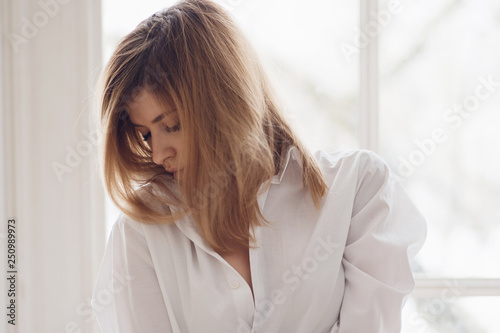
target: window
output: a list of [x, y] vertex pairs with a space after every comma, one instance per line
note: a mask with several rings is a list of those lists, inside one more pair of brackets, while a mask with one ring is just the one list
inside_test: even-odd
[[[428, 238], [424, 247], [417, 257], [418, 269], [426, 279], [422, 279], [414, 294], [428, 298], [413, 298], [407, 307], [408, 319], [405, 323], [407, 332], [492, 332], [500, 329], [492, 309], [497, 309], [500, 302], [498, 297], [500, 268], [496, 263], [500, 255], [500, 248], [498, 244], [500, 212], [497, 202], [500, 191], [500, 172], [494, 167], [500, 163], [500, 150], [495, 146], [500, 140], [500, 133], [494, 126], [500, 123], [500, 68], [498, 62], [500, 55], [500, 7], [497, 1], [440, 1], [402, 2], [398, 11], [382, 29], [380, 36], [380, 96], [380, 153], [388, 159], [428, 220]], [[380, 1], [380, 9], [386, 8], [395, 1]]]
[[[390, 0], [337, 1], [219, 0], [221, 4], [230, 10], [262, 56], [281, 96], [287, 116], [311, 149], [334, 150], [356, 148], [372, 149], [382, 155], [399, 177], [428, 220], [428, 236], [425, 246], [414, 261], [418, 284], [404, 311], [404, 332], [493, 332], [499, 329], [493, 310], [500, 306], [500, 265], [494, 265], [500, 257], [500, 209], [498, 203], [500, 191], [500, 150], [496, 146], [500, 140], [500, 132], [496, 128], [500, 122], [500, 38], [500, 2], [493, 0], [425, 0], [417, 2]], [[103, 0], [105, 62], [120, 38], [153, 12], [175, 3], [171, 1], [143, 0], [139, 4], [135, 1]]]

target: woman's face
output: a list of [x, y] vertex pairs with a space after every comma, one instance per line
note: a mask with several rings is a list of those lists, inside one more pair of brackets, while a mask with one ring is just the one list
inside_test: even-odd
[[177, 180], [183, 168], [180, 158], [183, 148], [183, 143], [178, 113], [172, 106], [160, 104], [153, 94], [146, 89], [142, 89], [135, 99], [128, 105], [127, 110], [132, 125], [140, 132], [144, 139], [149, 145], [153, 153], [153, 162], [164, 167], [166, 171], [172, 173]]

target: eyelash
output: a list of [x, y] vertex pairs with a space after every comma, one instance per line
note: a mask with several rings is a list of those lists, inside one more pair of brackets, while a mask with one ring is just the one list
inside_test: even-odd
[[164, 125], [164, 129], [168, 132], [170, 133], [171, 132], [176, 132], [180, 130], [180, 123], [178, 123], [172, 127], [168, 127], [167, 125]]
[[[166, 126], [168, 125], [163, 125], [166, 132], [170, 133], [172, 132], [176, 132], [180, 130], [180, 123], [178, 123], [174, 126], [172, 127]], [[151, 137], [151, 132], [149, 132], [145, 135], [142, 135], [144, 141], [148, 141]]]

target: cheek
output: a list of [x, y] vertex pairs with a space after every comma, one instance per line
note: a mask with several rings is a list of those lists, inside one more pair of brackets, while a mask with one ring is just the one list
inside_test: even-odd
[[179, 136], [174, 136], [176, 137], [171, 137], [169, 138], [170, 144], [178, 153], [183, 151], [185, 149], [183, 149], [184, 147], [182, 138]]
[[179, 161], [185, 160], [185, 151], [186, 153], [184, 142], [180, 137], [178, 140], [176, 140], [174, 148], [176, 149], [176, 153], [179, 159]]

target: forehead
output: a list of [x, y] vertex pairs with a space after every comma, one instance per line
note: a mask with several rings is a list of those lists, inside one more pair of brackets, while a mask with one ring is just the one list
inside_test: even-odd
[[175, 111], [173, 106], [164, 100], [160, 101], [152, 92], [146, 89], [143, 89], [138, 92], [130, 102], [126, 105], [126, 110], [132, 123], [144, 125], [151, 123], [153, 119], [157, 117], [162, 114], [167, 115]]

